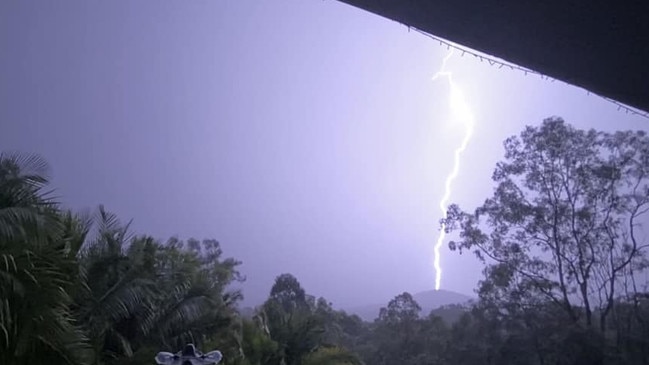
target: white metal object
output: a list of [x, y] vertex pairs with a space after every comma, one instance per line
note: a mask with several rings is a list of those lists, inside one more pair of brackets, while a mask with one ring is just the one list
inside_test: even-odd
[[196, 349], [193, 344], [187, 344], [183, 350], [174, 354], [169, 352], [160, 352], [155, 356], [155, 360], [158, 365], [217, 365], [222, 359], [222, 355], [220, 351], [216, 350], [204, 354]]

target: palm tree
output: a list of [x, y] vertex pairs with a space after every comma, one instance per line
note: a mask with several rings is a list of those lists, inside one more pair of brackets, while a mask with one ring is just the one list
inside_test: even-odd
[[73, 318], [70, 308], [72, 301], [70, 291], [77, 284], [78, 268], [73, 248], [65, 249], [66, 233], [65, 216], [61, 214], [56, 204], [44, 190], [48, 183], [46, 162], [36, 155], [0, 154], [0, 299], [0, 364], [40, 363], [61, 364], [87, 364], [90, 355], [84, 334]]
[[[132, 361], [154, 355], [159, 349], [176, 349], [191, 341], [199, 345], [222, 332], [230, 333], [238, 297], [237, 293], [227, 293], [225, 288], [236, 275], [234, 267], [238, 263], [228, 260], [220, 261], [220, 249], [209, 251], [213, 255], [200, 255], [196, 250], [184, 248], [183, 242], [174, 238], [164, 245], [150, 237], [129, 234], [129, 224], [122, 225], [117, 217], [100, 206], [94, 221], [96, 227], [95, 238], [85, 244], [80, 255], [81, 266], [86, 276], [87, 287], [77, 298], [80, 319], [87, 329], [98, 357], [96, 364]], [[203, 242], [214, 247], [214, 241], [207, 240]]]
[[222, 342], [233, 340], [232, 336], [237, 325], [236, 303], [240, 298], [240, 293], [227, 291], [227, 286], [239, 277], [234, 266], [239, 264], [228, 259], [221, 260], [221, 252], [214, 240], [205, 240], [201, 243], [194, 240], [188, 240], [190, 248], [185, 248], [183, 242], [173, 238], [167, 244], [159, 246], [158, 266], [156, 281], [160, 290], [155, 305], [155, 315], [151, 320], [151, 328], [160, 346], [179, 348], [189, 341], [200, 345], [207, 341], [218, 339]]
[[[147, 332], [147, 318], [151, 317], [154, 309], [153, 305], [157, 292], [154, 281], [140, 267], [135, 265], [127, 255], [126, 250], [133, 237], [129, 230], [129, 224], [123, 225], [115, 214], [108, 212], [101, 205], [94, 218], [88, 223], [94, 223], [95, 237], [84, 243], [79, 256], [80, 266], [85, 278], [85, 287], [77, 293], [76, 301], [77, 309], [77, 316], [86, 329], [97, 357], [94, 363], [101, 364], [124, 357], [132, 357], [134, 350], [133, 342]], [[87, 227], [86, 232], [91, 231], [91, 227]]]
[[241, 294], [227, 289], [230, 282], [241, 279], [235, 267], [240, 264], [232, 259], [222, 259], [220, 246], [215, 240], [191, 241], [187, 249], [178, 239], [162, 245], [150, 237], [135, 237], [130, 233], [129, 224], [122, 224], [117, 217], [100, 206], [95, 216], [91, 217], [61, 210], [48, 191], [47, 164], [38, 155], [0, 154], [0, 363], [9, 365], [30, 363], [67, 364], [73, 365], [122, 363], [151, 357], [162, 347], [179, 348], [186, 342], [197, 342], [230, 340], [235, 331], [236, 304]]

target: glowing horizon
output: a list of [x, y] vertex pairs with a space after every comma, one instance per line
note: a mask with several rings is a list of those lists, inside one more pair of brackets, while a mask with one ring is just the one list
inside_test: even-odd
[[[452, 118], [453, 122], [459, 122], [463, 124], [465, 128], [465, 134], [461, 144], [454, 152], [453, 168], [450, 174], [446, 177], [444, 193], [440, 201], [439, 206], [444, 218], [447, 213], [447, 207], [452, 191], [452, 184], [459, 173], [460, 165], [460, 157], [466, 148], [473, 133], [474, 125], [474, 117], [470, 109], [462, 91], [453, 80], [451, 72], [446, 70], [446, 66], [447, 62], [453, 54], [453, 49], [445, 57], [439, 70], [432, 78], [433, 81], [441, 77], [446, 77], [449, 83], [450, 91], [450, 95], [449, 100], [452, 113]], [[434, 247], [435, 290], [439, 290], [441, 282], [442, 272], [440, 261], [440, 250], [446, 235], [445, 226], [443, 223], [439, 235]]]

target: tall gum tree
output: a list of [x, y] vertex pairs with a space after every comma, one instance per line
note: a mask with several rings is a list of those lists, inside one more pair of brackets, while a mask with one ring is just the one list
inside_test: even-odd
[[649, 138], [644, 131], [628, 131], [612, 133], [577, 129], [558, 118], [548, 118], [538, 127], [528, 126], [520, 135], [505, 139], [505, 159], [497, 164], [492, 178], [496, 185], [493, 195], [472, 213], [464, 211], [454, 204], [449, 207], [446, 218], [441, 220], [447, 232], [459, 231], [459, 240], [448, 243], [451, 249], [470, 250], [488, 265], [485, 270], [487, 277], [481, 284], [480, 296], [515, 304], [520, 308], [538, 305], [540, 300], [551, 301], [575, 323], [583, 323], [590, 327], [597, 323], [603, 331], [616, 299], [636, 291], [635, 277], [647, 267], [645, 252], [647, 245], [642, 232], [642, 223], [649, 208]]

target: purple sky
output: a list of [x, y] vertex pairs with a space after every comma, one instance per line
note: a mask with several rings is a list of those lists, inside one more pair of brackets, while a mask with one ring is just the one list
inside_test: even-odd
[[[276, 274], [293, 272], [310, 293], [322, 295], [340, 306], [386, 301], [404, 290], [415, 292], [433, 288], [432, 246], [437, 236], [438, 207], [453, 151], [461, 139], [461, 131], [448, 122], [448, 83], [431, 81], [447, 49], [404, 26], [332, 0], [218, 1], [20, 1], [0, 1], [0, 149], [40, 153], [52, 164], [55, 185], [66, 204], [76, 209], [93, 208], [102, 203], [125, 219], [134, 218], [134, 230], [163, 238], [173, 235], [217, 238], [227, 254], [244, 261], [246, 303], [257, 303], [265, 297]], [[469, 100], [477, 119], [475, 134], [466, 152], [451, 200], [471, 209], [492, 191], [490, 176], [495, 163], [502, 155], [502, 139], [555, 114], [580, 127], [606, 129], [647, 129], [649, 120], [619, 112], [613, 105], [578, 88], [494, 67], [470, 57], [454, 56], [447, 65]], [[444, 247], [442, 288], [470, 294], [480, 275], [481, 267], [472, 257], [449, 254]]]

